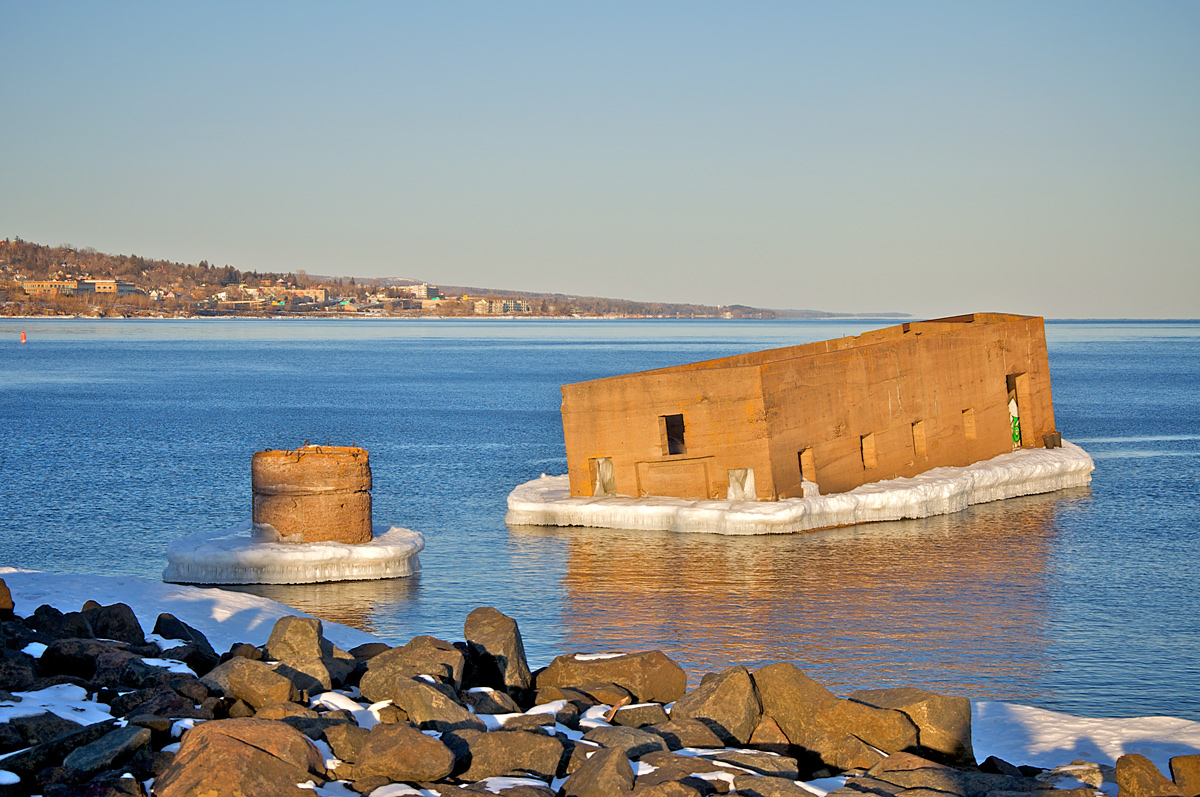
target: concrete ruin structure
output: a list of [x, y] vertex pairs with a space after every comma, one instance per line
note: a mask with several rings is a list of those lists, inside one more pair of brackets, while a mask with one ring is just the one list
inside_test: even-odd
[[691, 499], [772, 500], [845, 492], [868, 483], [915, 475], [940, 466], [966, 466], [1021, 448], [1054, 448], [1062, 445], [1055, 424], [1043, 318], [1010, 314], [979, 313], [894, 326], [849, 337], [757, 352], [562, 386], [562, 413], [571, 496], [668, 496]]
[[418, 554], [425, 547], [422, 534], [402, 527], [372, 526], [372, 477], [367, 450], [357, 447], [306, 445], [298, 449], [258, 451], [251, 460], [252, 518], [225, 529], [182, 535], [172, 540], [167, 547], [167, 565], [162, 574], [164, 582], [190, 584], [292, 584], [399, 578], [412, 575], [420, 569]]
[[368, 451], [359, 447], [327, 446], [305, 446], [294, 450], [269, 450], [256, 452], [252, 457], [251, 474], [253, 497], [252, 521], [256, 527], [270, 526], [279, 536], [281, 542], [312, 543], [317, 542], [366, 543], [372, 540], [371, 474]]

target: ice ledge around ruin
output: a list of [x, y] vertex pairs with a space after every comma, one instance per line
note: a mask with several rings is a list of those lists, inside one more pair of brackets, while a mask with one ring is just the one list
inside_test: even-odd
[[961, 511], [970, 505], [1088, 485], [1095, 466], [1090, 455], [1077, 445], [1064, 441], [1060, 449], [1022, 449], [963, 467], [939, 467], [910, 478], [905, 477], [863, 485], [845, 493], [770, 501], [693, 500], [665, 497], [570, 497], [568, 476], [545, 476], [520, 485], [509, 494], [506, 523], [514, 525], [571, 526], [728, 534], [790, 533], [871, 522], [921, 518]]
[[250, 520], [227, 529], [184, 536], [171, 541], [167, 551], [168, 563], [162, 574], [163, 582], [189, 584], [291, 584], [357, 580], [373, 580], [410, 576], [420, 570], [418, 554], [424, 547], [424, 536], [418, 532], [398, 527], [374, 526], [372, 541], [359, 544], [350, 544], [331, 541], [304, 543], [270, 541], [270, 527], [255, 529]]

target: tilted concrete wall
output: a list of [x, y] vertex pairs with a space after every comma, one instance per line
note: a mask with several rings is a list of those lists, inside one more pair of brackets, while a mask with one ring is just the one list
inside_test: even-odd
[[[593, 459], [611, 457], [616, 493], [624, 495], [670, 495], [689, 498], [726, 498], [730, 468], [753, 468], [756, 496], [760, 499], [802, 497], [800, 453], [807, 449], [821, 493], [842, 492], [868, 482], [917, 474], [934, 467], [969, 464], [1012, 450], [1007, 376], [1019, 374], [1022, 446], [1042, 447], [1044, 435], [1055, 430], [1043, 321], [1039, 318], [997, 314], [977, 314], [927, 322], [915, 322], [848, 337], [563, 386], [563, 418], [572, 496], [593, 495]], [[659, 417], [674, 414], [684, 415], [686, 454], [665, 453]], [[870, 468], [862, 450], [864, 435], [870, 435], [875, 461]], [[914, 440], [913, 423], [922, 423], [925, 449], [923, 456]], [[970, 440], [964, 428], [964, 409], [973, 414], [975, 434]]]
[[[986, 323], [981, 313], [979, 322], [948, 325], [909, 324], [909, 329], [862, 346], [764, 365], [762, 382], [770, 423], [774, 481], [780, 497], [801, 497], [799, 452], [811, 447], [821, 493], [844, 492], [865, 483], [918, 474], [933, 467], [966, 465], [1013, 450], [1008, 402], [1007, 375], [1025, 374], [1029, 392], [1019, 402], [1023, 447], [1043, 447], [1043, 435], [1055, 429], [1043, 324], [1039, 318]], [[872, 435], [875, 452], [875, 467], [864, 466], [862, 436]], [[913, 423], [922, 422], [926, 451], [922, 456], [914, 443]], [[964, 428], [964, 409], [974, 415], [975, 439], [968, 439]]]

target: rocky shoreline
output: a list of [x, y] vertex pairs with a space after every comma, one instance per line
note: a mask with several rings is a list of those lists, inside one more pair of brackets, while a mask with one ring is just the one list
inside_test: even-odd
[[972, 748], [970, 701], [913, 688], [864, 690], [839, 698], [789, 663], [775, 663], [751, 672], [740, 666], [706, 676], [690, 691], [684, 671], [660, 651], [559, 656], [544, 669], [530, 672], [517, 623], [493, 608], [478, 608], [465, 618], [463, 642], [419, 636], [399, 647], [373, 642], [344, 652], [324, 638], [320, 620], [290, 616], [277, 620], [265, 645], [237, 644], [219, 655], [200, 631], [164, 612], [148, 636], [128, 605], [88, 603], [66, 614], [47, 605], [19, 614], [4, 580], [0, 584], [0, 796], [126, 795], [197, 796], [504, 794], [510, 797], [596, 797], [625, 794], [665, 797], [718, 794], [753, 797], [1094, 797], [1099, 790], [1124, 797], [1197, 797], [1200, 793], [1200, 754], [1171, 758], [1172, 781], [1144, 756], [1126, 753], [1109, 766], [1074, 760], [1050, 771], [990, 757], [978, 764]]

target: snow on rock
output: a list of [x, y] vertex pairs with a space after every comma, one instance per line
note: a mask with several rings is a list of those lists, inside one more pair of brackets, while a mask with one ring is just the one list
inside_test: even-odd
[[[238, 641], [261, 645], [266, 642], [276, 621], [283, 616], [311, 616], [286, 605], [253, 595], [219, 589], [169, 584], [137, 578], [93, 575], [62, 575], [0, 567], [0, 574], [13, 594], [18, 615], [29, 616], [40, 604], [47, 604], [65, 612], [76, 611], [89, 599], [108, 605], [120, 602], [130, 606], [143, 629], [153, 628], [159, 613], [168, 612], [201, 631], [216, 650], [226, 650]], [[344, 650], [369, 642], [389, 641], [343, 625], [322, 621], [325, 637]]]
[[58, 684], [34, 692], [13, 692], [13, 700], [0, 700], [0, 723], [7, 722], [16, 717], [25, 717], [36, 716], [46, 712], [52, 713], [59, 717], [85, 725], [113, 719], [108, 705], [89, 699], [84, 687], [73, 684]]
[[265, 537], [263, 529], [256, 530], [250, 520], [227, 529], [184, 536], [171, 541], [167, 553], [168, 564], [161, 575], [165, 582], [187, 584], [278, 584], [311, 583], [352, 580], [371, 580], [409, 576], [420, 569], [418, 554], [424, 547], [424, 538], [420, 533], [404, 528], [375, 526], [373, 540], [359, 545], [335, 542], [285, 543]]
[[918, 518], [961, 511], [970, 505], [1090, 484], [1094, 462], [1081, 447], [1065, 441], [1060, 449], [1022, 449], [963, 467], [939, 467], [910, 478], [904, 477], [864, 485], [845, 493], [770, 501], [691, 500], [667, 497], [570, 497], [568, 476], [545, 476], [518, 486], [509, 495], [506, 522], [513, 525], [580, 526], [627, 529], [732, 534], [790, 533], [871, 522]]
[[1107, 718], [1080, 717], [1029, 706], [999, 702], [978, 701], [972, 703], [972, 743], [978, 761], [993, 755], [1011, 763], [1036, 766], [1049, 769], [1077, 760], [1112, 765], [1124, 754], [1137, 753], [1146, 756], [1164, 773], [1169, 773], [1169, 759], [1174, 756], [1200, 754], [1200, 722], [1171, 717]]

